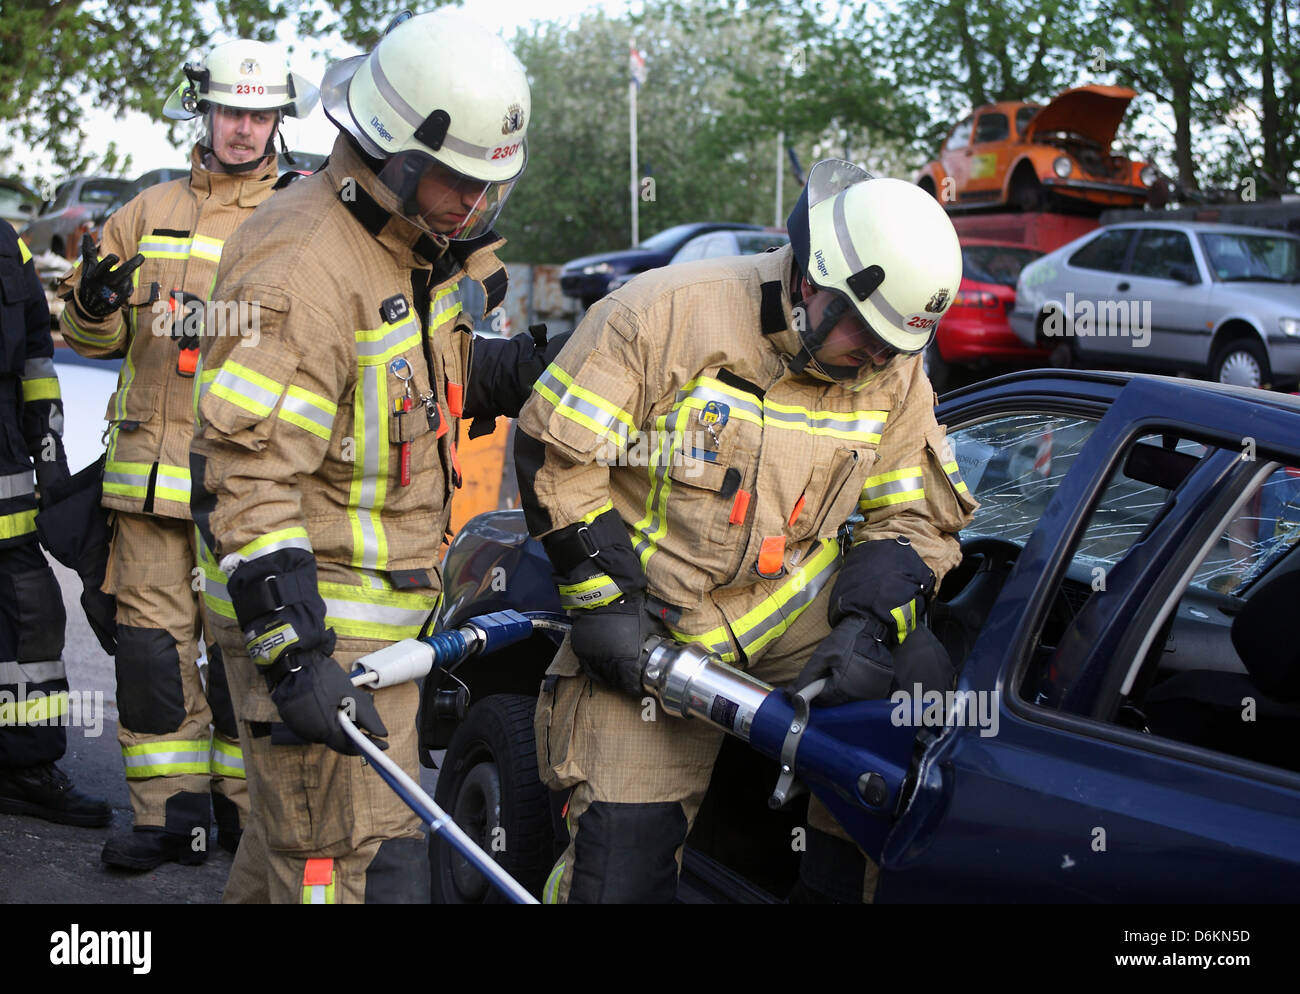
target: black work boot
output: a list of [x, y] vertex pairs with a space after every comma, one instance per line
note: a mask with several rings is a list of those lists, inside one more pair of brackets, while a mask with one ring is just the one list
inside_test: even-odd
[[166, 862], [176, 862], [182, 865], [199, 865], [207, 858], [206, 846], [195, 851], [191, 835], [174, 833], [155, 827], [137, 827], [131, 831], [115, 835], [106, 842], [101, 853], [102, 861], [111, 866], [134, 871], [150, 870]]
[[105, 800], [79, 792], [68, 776], [50, 761], [36, 766], [17, 769], [0, 769], [0, 813], [27, 815], [62, 824], [86, 827], [100, 827], [108, 824], [112, 817], [111, 807]]

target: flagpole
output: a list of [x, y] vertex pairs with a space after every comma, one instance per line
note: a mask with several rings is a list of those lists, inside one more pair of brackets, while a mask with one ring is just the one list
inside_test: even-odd
[[[635, 247], [639, 244], [638, 189], [637, 112], [637, 81], [634, 75], [629, 81], [630, 160], [631, 234], [631, 246]], [[631, 47], [635, 52], [635, 40]]]
[[776, 148], [775, 197], [775, 213], [774, 226], [779, 227], [784, 224], [783, 201], [782, 162], [784, 139], [784, 130], [779, 130], [777, 138]]

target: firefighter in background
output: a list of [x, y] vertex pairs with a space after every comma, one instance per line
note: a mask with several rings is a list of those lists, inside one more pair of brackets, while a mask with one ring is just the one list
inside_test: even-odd
[[[69, 303], [62, 315], [63, 338], [77, 353], [98, 358], [124, 357], [117, 390], [108, 407], [108, 451], [103, 483], [104, 505], [115, 512], [106, 591], [116, 595], [116, 663], [119, 736], [134, 815], [134, 830], [109, 838], [101, 854], [105, 864], [142, 871], [168, 860], [192, 865], [204, 861], [214, 812], [221, 846], [234, 853], [248, 805], [242, 758], [219, 647], [208, 638], [208, 685], [205, 692], [196, 664], [203, 624], [190, 510], [189, 446], [193, 431], [194, 372], [205, 313], [225, 243], [272, 192], [278, 175], [275, 139], [283, 116], [307, 115], [318, 99], [317, 88], [289, 69], [282, 55], [261, 41], [235, 40], [214, 47], [201, 61], [184, 66], [185, 78], [165, 103], [164, 113], [175, 120], [195, 119], [201, 134], [191, 153], [191, 177], [148, 188], [108, 219], [98, 253], [87, 237], [81, 262], [63, 281]], [[238, 315], [222, 315], [229, 327], [206, 330], [234, 336], [247, 332]]]
[[54, 366], [49, 310], [31, 255], [8, 224], [0, 225], [0, 542], [0, 812], [29, 815], [69, 825], [102, 826], [111, 821], [111, 808], [104, 800], [81, 794], [55, 763], [65, 754], [68, 687], [63, 658], [65, 614], [60, 588], [38, 545], [36, 513], [69, 478], [62, 442], [63, 408]]
[[205, 594], [225, 656], [253, 798], [252, 816], [225, 891], [226, 902], [331, 903], [429, 901], [429, 868], [422, 824], [360, 757], [337, 724], [343, 707], [414, 777], [418, 774], [416, 723], [418, 688], [410, 682], [372, 692], [352, 687], [346, 674], [353, 659], [424, 630], [441, 599], [440, 551], [461, 469], [455, 443], [460, 419], [517, 414], [547, 359], [527, 336], [506, 340], [475, 339], [456, 286], [465, 277], [482, 284], [489, 312], [505, 297], [506, 276], [493, 223], [524, 168], [531, 96], [523, 67], [500, 39], [456, 10], [442, 9], [392, 23], [371, 52], [331, 65], [322, 84], [324, 111], [340, 130], [326, 168], [277, 195], [237, 233], [223, 258], [216, 297], [261, 306], [261, 347], [248, 350], [225, 338], [204, 339], [192, 464], [194, 516], [207, 547]]
[[[928, 596], [961, 555], [956, 538], [974, 507], [933, 414], [934, 397], [920, 358], [960, 282], [961, 260], [955, 230], [939, 205], [910, 183], [870, 177], [847, 162], [817, 163], [788, 222], [792, 245], [768, 254], [678, 266], [645, 274], [593, 307], [565, 350], [537, 382], [516, 434], [516, 460], [528, 530], [545, 545], [574, 624], [543, 685], [536, 714], [540, 773], [551, 789], [574, 789], [566, 806], [572, 839], [545, 886], [546, 901], [667, 902], [675, 897], [680, 850], [708, 786], [723, 733], [707, 725], [669, 717], [642, 721], [641, 650], [657, 627], [683, 642], [697, 642], [768, 683], [828, 681], [817, 704], [887, 696], [894, 684], [947, 688], [954, 674], [946, 653], [921, 622]], [[801, 877], [804, 899], [861, 901], [874, 892], [874, 867], [815, 801]], [[843, 556], [841, 530], [852, 528], [851, 549]]]

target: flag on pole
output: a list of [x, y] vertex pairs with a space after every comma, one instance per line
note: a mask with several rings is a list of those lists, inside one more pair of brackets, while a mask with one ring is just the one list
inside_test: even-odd
[[629, 65], [631, 77], [638, 87], [644, 85], [647, 75], [644, 54], [637, 50], [634, 43], [630, 42], [629, 47]]

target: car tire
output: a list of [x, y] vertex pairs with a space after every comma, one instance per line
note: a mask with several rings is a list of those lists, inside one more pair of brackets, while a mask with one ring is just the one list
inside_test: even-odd
[[1014, 179], [1009, 195], [1008, 202], [1013, 209], [1023, 212], [1035, 212], [1044, 210], [1047, 203], [1047, 193], [1040, 181], [1035, 177], [1022, 173]]
[[[450, 740], [441, 767], [435, 793], [436, 802], [484, 850], [529, 891], [538, 897], [553, 862], [553, 833], [548, 790], [539, 780], [533, 730], [535, 698], [501, 693], [476, 701]], [[468, 861], [437, 835], [430, 834], [429, 845], [432, 902], [443, 904], [495, 904], [507, 901]]]
[[1268, 357], [1262, 345], [1252, 338], [1240, 338], [1228, 342], [1217, 349], [1210, 363], [1209, 378], [1214, 382], [1266, 389], [1272, 377]]

